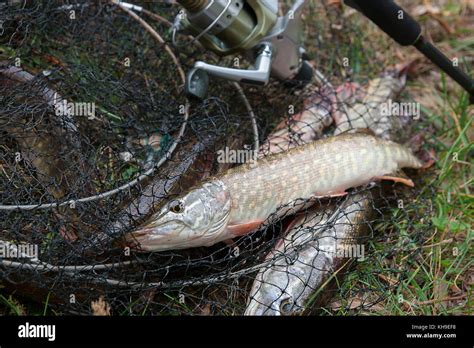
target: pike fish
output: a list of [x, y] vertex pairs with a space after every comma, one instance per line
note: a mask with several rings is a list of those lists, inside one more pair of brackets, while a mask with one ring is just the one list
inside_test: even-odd
[[385, 71], [382, 76], [369, 81], [365, 89], [354, 83], [350, 83], [353, 87], [352, 98], [348, 96], [338, 104], [337, 111], [333, 113], [336, 127], [335, 135], [343, 133], [350, 130], [367, 128], [373, 131], [376, 135], [385, 139], [389, 138], [393, 120], [383, 113], [383, 109], [384, 104], [397, 97], [406, 85], [407, 72], [412, 63], [410, 63]]
[[293, 227], [288, 228], [289, 232], [279, 241], [266, 258], [269, 265], [259, 271], [253, 284], [246, 309], [244, 315], [293, 315], [303, 312], [314, 294], [329, 277], [351, 260], [364, 257], [364, 250], [360, 246], [359, 238], [366, 234], [369, 227], [372, 213], [372, 200], [369, 192], [364, 192], [351, 195], [339, 206], [334, 203], [322, 208], [309, 210], [307, 214], [301, 214], [293, 223]]
[[384, 179], [398, 181], [413, 187], [413, 183], [410, 179], [399, 178], [389, 175], [404, 167], [420, 168], [424, 165], [415, 157], [410, 150], [396, 143], [380, 139], [368, 134], [357, 133], [342, 135], [313, 142], [231, 169], [224, 173], [212, 178], [178, 198], [170, 201], [141, 228], [130, 233], [127, 238], [131, 245], [142, 251], [156, 251], [180, 249], [203, 246], [208, 246], [255, 231], [270, 217], [279, 218], [288, 213], [288, 209], [296, 200], [345, 195], [346, 189], [368, 183], [375, 179]]

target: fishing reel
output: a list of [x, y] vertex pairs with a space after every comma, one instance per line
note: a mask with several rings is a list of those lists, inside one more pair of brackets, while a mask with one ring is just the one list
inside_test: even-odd
[[[173, 41], [176, 45], [176, 34], [178, 30], [186, 31], [194, 36], [205, 48], [222, 56], [244, 52], [250, 60], [254, 62], [254, 68], [247, 70], [223, 67], [199, 61], [195, 63], [194, 67], [188, 74], [185, 89], [187, 94], [201, 99], [206, 96], [209, 82], [208, 75], [245, 83], [265, 85], [271, 75], [281, 80], [307, 82], [311, 80], [313, 71], [305, 59], [305, 51], [302, 45], [303, 39], [301, 12], [307, 0], [297, 0], [285, 16], [278, 16], [279, 0], [176, 0], [186, 10], [178, 15], [174, 24]], [[391, 37], [402, 46], [414, 46], [425, 56], [447, 74], [468, 92], [471, 102], [474, 103], [474, 80], [457, 66], [437, 48], [423, 37], [421, 27], [414, 19], [392, 0], [344, 0], [346, 4], [355, 8], [376, 24]]]
[[185, 90], [186, 94], [203, 100], [207, 94], [210, 76], [243, 83], [258, 85], [264, 85], [268, 83], [270, 76], [285, 81], [298, 81], [304, 84], [312, 79], [312, 69], [305, 59], [305, 51], [302, 45], [303, 35], [301, 16], [301, 12], [306, 0], [297, 0], [285, 16], [278, 16], [278, 0], [177, 0], [186, 9], [178, 15], [174, 23], [173, 40], [174, 44], [180, 46], [176, 41], [176, 34], [178, 30], [189, 33], [205, 48], [221, 56], [242, 53], [254, 63], [252, 69], [243, 69], [224, 67], [200, 61], [196, 62], [193, 69], [187, 75]]

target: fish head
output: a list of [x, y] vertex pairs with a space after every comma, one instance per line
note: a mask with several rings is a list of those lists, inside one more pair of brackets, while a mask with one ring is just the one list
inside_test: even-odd
[[214, 180], [205, 183], [183, 195], [166, 203], [157, 214], [152, 217], [149, 223], [142, 228], [132, 232], [127, 236], [128, 240], [141, 251], [158, 251], [180, 249], [201, 246], [208, 246], [225, 239], [225, 232], [231, 209], [231, 197], [225, 185], [220, 180]]
[[305, 279], [308, 277], [303, 269], [299, 267], [283, 267], [279, 265], [274, 265], [261, 271], [258, 275], [251, 290], [247, 306], [244, 315], [286, 316], [301, 313], [305, 307], [303, 301], [304, 298], [303, 293], [307, 292], [307, 287]]

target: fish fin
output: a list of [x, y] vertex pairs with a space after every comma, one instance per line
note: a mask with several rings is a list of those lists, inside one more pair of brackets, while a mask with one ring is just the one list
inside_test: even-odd
[[348, 192], [343, 191], [341, 192], [337, 192], [329, 193], [325, 195], [315, 195], [310, 198], [313, 198], [317, 199], [332, 198], [347, 196]]
[[415, 186], [412, 180], [405, 175], [402, 171], [397, 171], [397, 172], [391, 175], [389, 175], [377, 176], [376, 179], [381, 180], [388, 180], [404, 184], [405, 185], [410, 187], [414, 187]]
[[409, 180], [411, 180], [410, 178], [405, 172], [402, 168], [400, 168], [394, 171], [394, 172], [389, 175], [392, 176], [393, 176]]
[[232, 239], [229, 239], [221, 241], [226, 244], [229, 248], [232, 248], [236, 246], [235, 241]]
[[232, 225], [228, 225], [227, 228], [232, 235], [237, 236], [241, 236], [245, 235], [258, 228], [264, 221], [265, 220], [253, 220], [248, 222], [239, 224]]
[[345, 135], [350, 134], [358, 134], [372, 136], [376, 136], [375, 132], [371, 129], [367, 128], [351, 128], [353, 129], [348, 129], [338, 134], [337, 136]]
[[288, 233], [291, 230], [299, 223], [301, 222], [300, 216], [298, 214], [297, 216], [292, 218], [292, 219], [289, 223], [284, 230], [284, 235]]
[[376, 136], [375, 132], [372, 129], [368, 128], [357, 128], [352, 130], [352, 133], [359, 134], [369, 135], [372, 136]]

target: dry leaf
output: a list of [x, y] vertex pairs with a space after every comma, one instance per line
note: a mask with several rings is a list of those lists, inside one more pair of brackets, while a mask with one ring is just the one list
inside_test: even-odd
[[431, 15], [436, 15], [441, 14], [441, 10], [439, 7], [431, 5], [421, 5], [414, 7], [412, 11], [411, 12], [413, 15], [418, 17], [421, 16], [428, 14]]
[[203, 306], [200, 312], [200, 315], [207, 316], [211, 315], [211, 305], [212, 304], [208, 303], [207, 304]]
[[380, 312], [384, 311], [384, 307], [379, 304], [374, 304], [370, 303], [370, 300], [361, 298], [360, 296], [357, 296], [347, 300], [349, 304], [345, 305], [340, 302], [342, 301], [337, 301], [330, 303], [329, 307], [333, 310], [336, 311], [340, 309], [352, 310], [357, 309], [362, 309], [371, 311], [376, 312]]
[[340, 6], [342, 5], [342, 1], [340, 0], [327, 0], [327, 4], [330, 6]]
[[75, 242], [78, 238], [78, 237], [74, 230], [71, 226], [68, 225], [68, 227], [64, 226], [61, 226], [59, 230], [59, 232], [63, 239], [70, 242]]
[[91, 304], [92, 311], [94, 316], [110, 316], [110, 306], [104, 299], [101, 295], [97, 301], [92, 301]]

